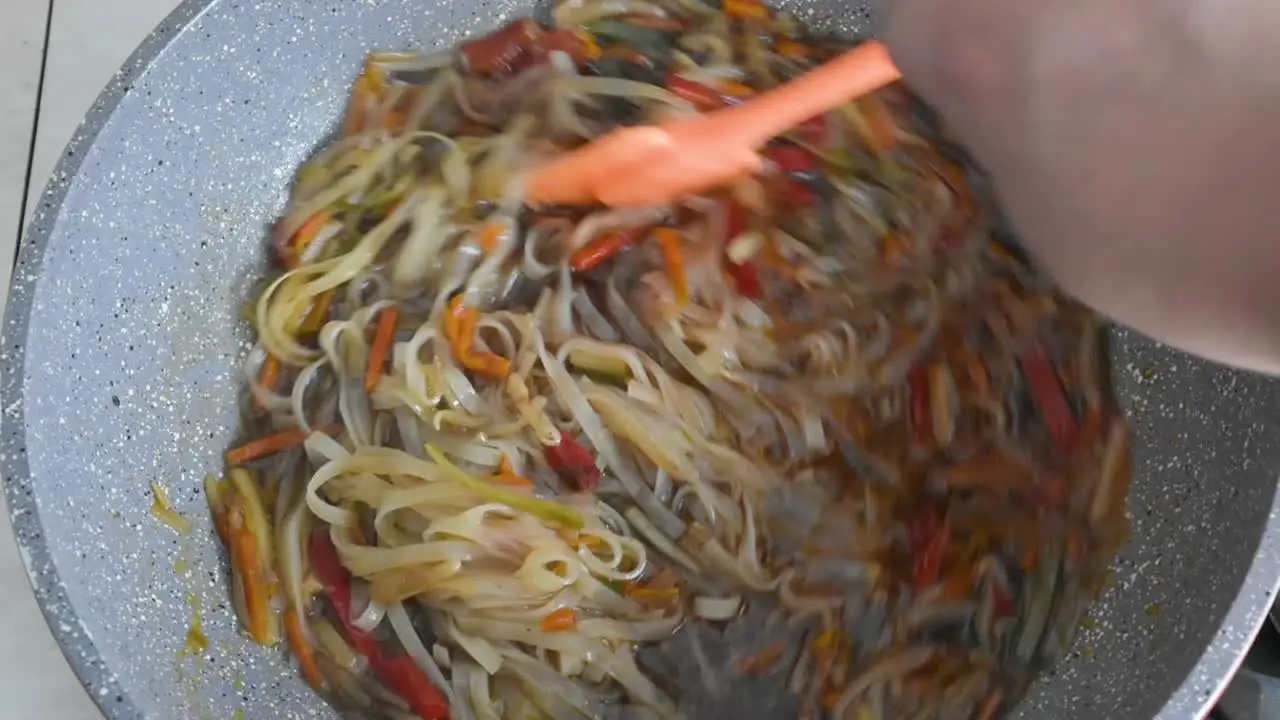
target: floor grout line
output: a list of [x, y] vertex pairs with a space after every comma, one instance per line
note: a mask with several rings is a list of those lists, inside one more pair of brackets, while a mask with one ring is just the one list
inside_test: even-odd
[[18, 254], [21, 249], [22, 239], [26, 225], [26, 211], [32, 195], [31, 185], [41, 112], [52, 34], [55, 0], [49, 0], [48, 2], [34, 106], [32, 114], [32, 126], [22, 188], [22, 199], [19, 206], [17, 229], [17, 239], [15, 243], [12, 263], [16, 265]]

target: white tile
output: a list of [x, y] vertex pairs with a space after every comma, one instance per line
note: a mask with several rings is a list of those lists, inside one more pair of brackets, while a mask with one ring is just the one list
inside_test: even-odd
[[[0, 25], [0, 80], [0, 286], [7, 289], [19, 225], [20, 210], [28, 161], [49, 0], [0, 0], [0, 10], [7, 21]], [[5, 301], [0, 297], [0, 311]]]
[[[100, 717], [58, 650], [38, 609], [16, 549], [7, 513], [0, 514], [0, 638], [0, 697], [5, 698], [4, 717], [46, 717], [61, 720], [87, 720]], [[6, 22], [0, 25], [0, 115], [0, 280], [7, 289], [19, 225], [21, 204], [27, 171], [49, 0], [0, 0]], [[5, 302], [0, 296], [0, 310]]]
[[[55, 0], [36, 146], [29, 188], [33, 196], [27, 207], [29, 214], [59, 155], [84, 115], [108, 80], [146, 34], [177, 4], [176, 0]], [[7, 718], [48, 718], [52, 720], [99, 720], [101, 716], [68, 667], [40, 615], [13, 542], [7, 512], [0, 517], [0, 639], [0, 696], [5, 700], [0, 715]], [[49, 0], [0, 0], [6, 23], [0, 25], [0, 131], [0, 277], [7, 286], [29, 149], [34, 105]]]
[[54, 0], [53, 26], [51, 34], [40, 123], [37, 133], [32, 175], [33, 192], [42, 192], [57, 161], [81, 120], [101, 91], [137, 46], [165, 16], [179, 4], [178, 0]]

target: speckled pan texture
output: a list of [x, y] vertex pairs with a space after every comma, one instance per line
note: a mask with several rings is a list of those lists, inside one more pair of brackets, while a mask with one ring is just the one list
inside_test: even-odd
[[[426, 42], [442, 47], [529, 9], [527, 3], [465, 0], [188, 1], [161, 25], [108, 87], [67, 150], [22, 247], [9, 305], [3, 350], [3, 466], [14, 523], [41, 605], [74, 668], [109, 718], [203, 718], [327, 717], [327, 711], [277, 653], [250, 646], [239, 637], [227, 608], [222, 562], [211, 532], [199, 486], [232, 436], [237, 365], [246, 350], [246, 328], [236, 320], [238, 304], [264, 260], [264, 228], [282, 206], [290, 173], [329, 129], [365, 49]], [[1115, 581], [1067, 664], [1039, 684], [1022, 715], [1039, 718], [1190, 718], [1200, 716], [1231, 674], [1271, 601], [1280, 568], [1275, 502], [1280, 443], [1280, 388], [1275, 381], [1212, 367], [1122, 331], [1116, 335], [1116, 378], [1138, 431], [1133, 541], [1120, 558]], [[853, 5], [798, 4], [798, 14], [831, 30], [866, 31], [869, 14]], [[151, 481], [159, 481], [197, 530], [181, 539], [149, 515]], [[184, 638], [198, 616], [211, 642], [206, 653], [183, 654]]]

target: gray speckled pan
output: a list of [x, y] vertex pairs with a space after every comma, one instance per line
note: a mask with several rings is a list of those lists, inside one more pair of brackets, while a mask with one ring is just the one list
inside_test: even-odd
[[[245, 349], [245, 329], [235, 320], [240, 299], [263, 261], [263, 229], [281, 207], [290, 173], [331, 126], [365, 49], [425, 42], [441, 47], [528, 9], [532, 3], [476, 0], [257, 0], [188, 0], [147, 40], [104, 93], [65, 153], [23, 244], [9, 303], [3, 346], [3, 469], [14, 526], [40, 602], [72, 665], [109, 718], [202, 718], [326, 717], [331, 715], [278, 655], [241, 640], [225, 607], [223, 571], [199, 489], [203, 474], [220, 469], [220, 453], [232, 436], [237, 363]], [[1275, 497], [1280, 454], [1280, 387], [1272, 380], [1212, 367], [1122, 331], [1116, 337], [1116, 379], [1138, 430], [1133, 540], [1118, 563], [1117, 579], [1069, 662], [1039, 684], [1022, 715], [1039, 718], [1199, 718], [1232, 673], [1271, 601], [1280, 573]], [[800, 15], [828, 29], [865, 30], [868, 14], [848, 4], [796, 3]], [[148, 514], [151, 480], [161, 482], [197, 531], [181, 539]], [[211, 644], [199, 657], [183, 655], [184, 637], [199, 614]]]

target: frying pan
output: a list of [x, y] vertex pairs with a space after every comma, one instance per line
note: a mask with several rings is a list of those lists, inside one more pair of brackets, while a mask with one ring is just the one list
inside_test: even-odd
[[[36, 592], [54, 634], [83, 683], [109, 718], [329, 717], [330, 713], [278, 654], [243, 641], [227, 606], [223, 565], [201, 497], [201, 478], [220, 469], [221, 452], [232, 438], [240, 361], [248, 346], [238, 307], [265, 261], [264, 228], [282, 207], [290, 173], [330, 130], [365, 51], [371, 47], [445, 46], [529, 11], [533, 3], [510, 0], [187, 0], [147, 39], [99, 99], [61, 160], [22, 245], [11, 291], [0, 358], [3, 394], [0, 455], [14, 527]], [[1206, 712], [1235, 669], [1269, 607], [1280, 573], [1275, 469], [1280, 465], [1280, 388], [1274, 380], [1208, 365], [1121, 329], [1113, 332], [1114, 380], [1136, 429], [1133, 538], [1116, 563], [1115, 580], [1087, 623], [1069, 660], [1039, 682], [1019, 712], [1035, 718], [1194, 718]], [[797, 2], [790, 7], [822, 31], [868, 32], [868, 9], [847, 3]], [[151, 481], [158, 481], [195, 530], [181, 537], [151, 517]], [[190, 652], [189, 631], [198, 620], [209, 640], [207, 650]]]

